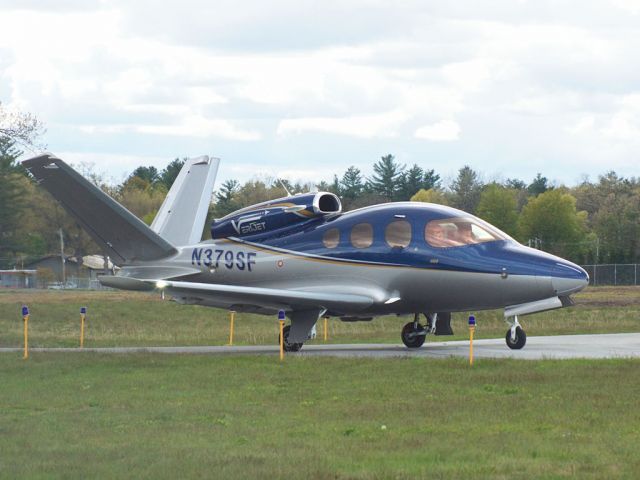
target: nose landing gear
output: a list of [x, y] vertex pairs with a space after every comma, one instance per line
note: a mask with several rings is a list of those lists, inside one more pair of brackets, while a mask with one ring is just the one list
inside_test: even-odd
[[512, 319], [508, 318], [504, 319], [509, 323], [510, 327], [506, 334], [506, 342], [507, 346], [511, 349], [521, 349], [525, 346], [526, 342], [526, 333], [521, 327], [518, 321], [518, 317], [514, 316]]

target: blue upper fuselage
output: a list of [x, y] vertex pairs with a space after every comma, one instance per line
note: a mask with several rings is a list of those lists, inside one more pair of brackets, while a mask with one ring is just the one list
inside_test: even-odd
[[[400, 202], [376, 205], [333, 216], [311, 218], [292, 225], [263, 233], [242, 236], [242, 240], [295, 254], [318, 256], [339, 261], [358, 262], [430, 269], [442, 269], [451, 271], [559, 277], [583, 280], [589, 279], [586, 272], [577, 265], [547, 253], [525, 247], [501, 232], [500, 239], [459, 246], [434, 246], [426, 240], [425, 228], [429, 222], [447, 219], [469, 219], [480, 220], [462, 211], [445, 206], [415, 202]], [[390, 246], [387, 229], [391, 223], [400, 220], [410, 223], [410, 238], [405, 239], [406, 246]], [[353, 228], [362, 224], [371, 225], [371, 245], [359, 248], [353, 245]], [[330, 249], [325, 240], [329, 229], [334, 234]]]

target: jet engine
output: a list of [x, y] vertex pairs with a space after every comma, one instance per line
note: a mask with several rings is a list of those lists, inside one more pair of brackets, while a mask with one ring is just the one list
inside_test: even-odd
[[213, 222], [211, 228], [212, 239], [231, 237], [246, 237], [288, 230], [293, 227], [299, 227], [304, 224], [340, 214], [342, 210], [341, 202], [337, 196], [328, 192], [319, 192], [295, 195], [265, 202], [241, 209]]

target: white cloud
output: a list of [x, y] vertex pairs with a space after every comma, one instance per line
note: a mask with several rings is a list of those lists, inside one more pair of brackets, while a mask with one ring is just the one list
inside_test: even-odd
[[609, 100], [609, 108], [597, 114], [591, 113], [583, 115], [572, 125], [568, 126], [567, 131], [574, 135], [580, 135], [584, 140], [597, 138], [601, 141], [614, 141], [616, 149], [625, 144], [637, 146], [640, 142], [640, 94], [631, 94], [629, 95], [612, 96]]
[[640, 141], [640, 128], [638, 120], [640, 120], [630, 113], [618, 113], [612, 117], [606, 126], [601, 131], [604, 136], [615, 140]]
[[634, 15], [640, 14], [640, 1], [636, 0], [613, 0], [612, 2], [614, 6], [615, 6]]
[[393, 111], [388, 113], [337, 118], [325, 117], [316, 117], [289, 119], [282, 120], [278, 125], [277, 134], [283, 136], [290, 134], [298, 134], [306, 132], [319, 132], [351, 136], [362, 138], [389, 137], [397, 136], [399, 128], [409, 117], [401, 111]]
[[414, 136], [417, 138], [436, 142], [441, 141], [451, 141], [458, 140], [461, 129], [458, 123], [453, 120], [442, 120], [442, 121], [429, 125], [422, 126], [415, 131]]
[[640, 119], [640, 72], [634, 60], [640, 47], [639, 5], [636, 0], [615, 0], [611, 2], [553, 3], [541, 8], [538, 2], [474, 2], [429, 4], [416, 0], [391, 5], [380, 0], [332, 1], [311, 4], [289, 0], [244, 3], [242, 9], [230, 0], [170, 0], [160, 8], [149, 0], [132, 2], [64, 0], [56, 9], [34, 0], [8, 0], [0, 6], [3, 24], [0, 34], [0, 102], [37, 114], [50, 128], [45, 140], [52, 150], [105, 152], [113, 151], [132, 162], [147, 155], [170, 159], [177, 152], [224, 151], [230, 161], [241, 157], [248, 164], [277, 165], [278, 171], [297, 170], [293, 163], [309, 155], [340, 175], [346, 151], [364, 165], [389, 152], [415, 159], [456, 158], [463, 164], [486, 158], [477, 168], [493, 171], [508, 166], [505, 176], [529, 176], [525, 169], [534, 164], [550, 169], [549, 177], [566, 175], [564, 165], [626, 169], [637, 154]]
[[258, 132], [241, 129], [228, 120], [222, 119], [210, 119], [199, 116], [193, 116], [184, 118], [182, 123], [175, 125], [140, 125], [135, 127], [137, 132], [149, 134], [203, 137], [220, 137], [237, 141], [252, 141], [259, 140], [262, 135]]
[[595, 115], [585, 115], [580, 118], [575, 124], [567, 128], [567, 131], [575, 135], [581, 134], [587, 132], [592, 132], [595, 126]]
[[77, 128], [82, 132], [89, 134], [95, 134], [104, 133], [108, 134], [132, 132], [156, 135], [166, 135], [190, 137], [218, 137], [238, 141], [253, 141], [258, 140], [262, 137], [259, 132], [241, 129], [228, 120], [222, 119], [211, 119], [198, 116], [188, 116], [183, 118], [179, 124], [159, 125], [137, 124], [97, 125], [82, 125]]
[[443, 76], [447, 81], [447, 83], [464, 91], [476, 91], [480, 89], [492, 78], [493, 62], [486, 59], [479, 58], [467, 61], [446, 64], [442, 69]]

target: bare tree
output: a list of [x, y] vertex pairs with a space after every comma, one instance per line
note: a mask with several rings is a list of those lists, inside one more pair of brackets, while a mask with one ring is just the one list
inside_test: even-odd
[[9, 138], [13, 140], [17, 143], [31, 150], [45, 148], [45, 145], [37, 142], [38, 138], [45, 133], [45, 128], [41, 121], [33, 114], [22, 112], [5, 107], [0, 101], [0, 136]]

